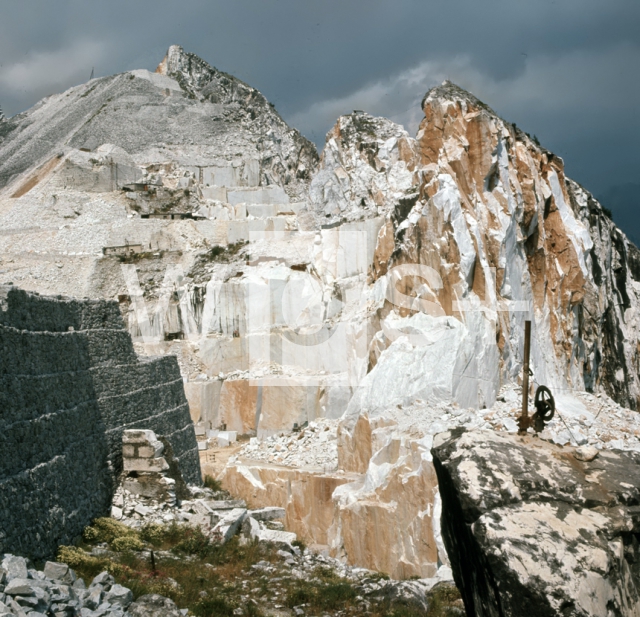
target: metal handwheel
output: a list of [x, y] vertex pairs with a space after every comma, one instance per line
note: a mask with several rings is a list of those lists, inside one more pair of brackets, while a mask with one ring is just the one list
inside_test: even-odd
[[535, 432], [541, 432], [544, 428], [545, 424], [549, 422], [554, 416], [555, 412], [555, 402], [550, 390], [548, 387], [541, 385], [536, 390], [534, 403], [536, 410], [532, 419]]

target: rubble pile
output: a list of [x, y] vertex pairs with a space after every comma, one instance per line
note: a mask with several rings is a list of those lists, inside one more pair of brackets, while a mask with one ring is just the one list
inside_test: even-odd
[[[427, 595], [433, 588], [442, 583], [450, 583], [452, 579], [451, 569], [446, 566], [441, 567], [435, 578], [402, 581], [394, 580], [367, 569], [349, 566], [336, 559], [306, 550], [293, 555], [279, 550], [278, 555], [282, 557], [284, 566], [289, 571], [281, 573], [281, 564], [275, 564], [263, 561], [251, 566], [255, 570], [269, 576], [277, 590], [288, 579], [309, 580], [316, 576], [319, 568], [331, 570], [332, 574], [355, 588], [360, 610], [366, 611], [370, 609], [373, 602], [379, 602], [388, 599], [400, 600], [406, 605], [427, 611]], [[294, 615], [305, 615], [304, 606], [294, 607]], [[274, 608], [283, 608], [277, 604]]]
[[181, 612], [170, 599], [159, 596], [143, 596], [134, 603], [132, 590], [116, 583], [114, 578], [105, 571], [96, 576], [91, 582], [88, 587], [83, 579], [77, 577], [73, 569], [63, 563], [47, 561], [42, 571], [34, 569], [30, 561], [22, 557], [5, 554], [0, 556], [0, 616], [37, 617], [68, 617], [78, 615], [85, 617], [146, 617], [152, 614], [148, 608], [161, 604], [166, 611], [161, 614], [169, 617], [186, 615], [188, 611], [184, 608]]
[[[588, 444], [598, 449], [640, 450], [640, 414], [621, 406], [604, 393], [594, 394], [576, 391], [569, 393], [555, 394], [556, 415], [539, 434], [540, 438], [561, 445], [570, 444], [579, 446]], [[492, 429], [499, 432], [517, 433], [518, 429], [517, 419], [521, 413], [522, 390], [519, 386], [510, 384], [500, 389], [495, 404], [485, 409], [465, 409], [451, 402], [431, 403], [418, 399], [406, 406], [399, 406], [385, 411], [384, 418], [397, 432], [409, 436], [432, 435], [459, 427], [470, 429]], [[535, 410], [530, 399], [529, 410], [531, 415]]]
[[320, 468], [324, 471], [334, 471], [337, 467], [337, 434], [338, 420], [322, 418], [311, 422], [305, 427], [296, 432], [270, 436], [262, 441], [257, 438], [251, 438], [248, 444], [238, 453], [237, 458], [258, 461], [299, 468]]

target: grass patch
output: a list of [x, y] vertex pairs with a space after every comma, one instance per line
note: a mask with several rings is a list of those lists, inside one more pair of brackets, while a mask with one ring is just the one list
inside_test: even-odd
[[220, 481], [216, 479], [210, 475], [205, 475], [204, 480], [204, 487], [212, 490], [216, 492], [219, 492], [223, 490]]
[[[197, 616], [220, 615], [232, 615], [235, 608], [243, 608], [245, 615], [262, 616], [255, 606], [247, 608], [242, 604], [237, 577], [244, 572], [251, 573], [251, 566], [260, 561], [277, 561], [276, 548], [255, 543], [241, 545], [237, 536], [222, 546], [212, 541], [200, 529], [174, 523], [170, 525], [148, 525], [139, 530], [134, 530], [112, 519], [101, 518], [95, 520], [93, 525], [84, 530], [82, 543], [78, 546], [60, 546], [57, 558], [71, 567], [88, 583], [99, 573], [106, 570], [116, 578], [117, 582], [131, 589], [136, 598], [145, 594], [156, 593], [169, 597], [182, 607], [188, 607]], [[105, 554], [91, 554], [90, 550], [97, 545], [104, 548], [105, 542], [108, 547]], [[150, 558], [154, 550], [154, 560]]]
[[[314, 616], [339, 612], [344, 617], [450, 617], [461, 614], [459, 595], [455, 587], [440, 586], [431, 594], [428, 611], [386, 600], [367, 599], [362, 588], [339, 577], [331, 567], [321, 566], [305, 571], [305, 577], [296, 576], [277, 553], [277, 547], [269, 544], [243, 541], [237, 536], [222, 546], [198, 529], [175, 523], [169, 525], [153, 524], [134, 530], [113, 519], [100, 518], [84, 531], [81, 543], [77, 546], [61, 546], [58, 553], [58, 560], [67, 564], [88, 583], [99, 573], [106, 570], [121, 584], [131, 589], [135, 598], [146, 594], [155, 593], [171, 598], [180, 608], [187, 608], [197, 617], [227, 617], [240, 609], [245, 617], [268, 617], [276, 605], [284, 605], [290, 609], [304, 604], [305, 615]], [[387, 577], [380, 575], [369, 578], [382, 581]], [[91, 553], [96, 546], [101, 550]]]

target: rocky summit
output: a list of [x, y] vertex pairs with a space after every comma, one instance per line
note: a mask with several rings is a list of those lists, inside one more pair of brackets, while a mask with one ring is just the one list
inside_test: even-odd
[[[454, 574], [470, 615], [522, 615], [530, 598], [541, 615], [636, 615], [634, 487], [640, 438], [640, 253], [587, 190], [566, 176], [564, 161], [470, 93], [447, 81], [426, 93], [421, 103], [423, 118], [415, 137], [395, 122], [359, 111], [337, 118], [321, 153], [283, 119], [259, 91], [174, 45], [153, 73], [143, 69], [100, 78], [48, 97], [24, 113], [0, 120], [0, 283], [7, 291], [0, 299], [13, 319], [0, 329], [5, 376], [12, 384], [10, 429], [3, 441], [15, 452], [30, 450], [29, 462], [12, 463], [15, 491], [5, 502], [28, 504], [11, 518], [17, 531], [30, 520], [24, 469], [75, 469], [51, 494], [87, 484], [84, 461], [58, 443], [44, 450], [50, 419], [83, 416], [80, 406], [96, 400], [97, 435], [107, 435], [99, 501], [82, 491], [82, 501], [97, 504], [80, 517], [48, 502], [49, 519], [59, 521], [57, 536], [16, 538], [4, 551], [42, 544], [45, 558], [61, 540], [69, 542], [96, 514], [131, 531], [131, 535], [67, 553], [92, 575], [118, 557], [112, 547], [136, 546], [143, 578], [157, 575], [145, 565], [154, 540], [185, 548], [213, 586], [240, 550], [249, 569], [258, 563], [251, 545], [275, 538], [286, 553], [298, 541], [331, 564], [383, 573], [395, 579], [420, 579], [415, 589], [435, 589]], [[82, 320], [55, 324], [28, 307], [77, 305], [60, 297], [89, 298], [76, 306], [107, 306], [110, 317], [85, 329]], [[555, 413], [537, 435], [516, 436], [523, 395], [532, 409], [537, 387], [546, 385], [555, 399]], [[295, 615], [321, 611], [320, 588], [296, 588]], [[183, 479], [197, 484], [202, 476], [225, 495], [225, 506], [199, 503], [199, 486], [186, 488]], [[60, 385], [49, 404], [23, 406], [48, 379]], [[207, 545], [206, 552], [163, 528], [183, 524]], [[522, 392], [526, 321], [532, 323], [528, 391]], [[367, 604], [351, 589], [337, 611], [365, 611]], [[86, 423], [63, 422], [69, 442], [89, 447], [78, 434]], [[266, 509], [282, 518], [268, 524], [248, 514]], [[146, 381], [139, 377], [151, 366], [171, 369]], [[28, 351], [37, 339], [42, 363]], [[321, 588], [342, 583], [323, 575]], [[187, 602], [172, 586], [164, 595]], [[205, 598], [192, 588], [191, 607]], [[216, 562], [218, 550], [228, 551], [228, 562]], [[109, 393], [101, 389], [101, 375], [108, 375]], [[116, 329], [118, 346], [107, 347]]]

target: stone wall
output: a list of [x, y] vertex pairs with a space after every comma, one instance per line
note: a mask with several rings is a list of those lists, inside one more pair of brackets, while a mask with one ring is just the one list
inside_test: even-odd
[[138, 358], [115, 302], [70, 300], [62, 297], [43, 297], [13, 288], [0, 288], [0, 552], [14, 552], [37, 558], [50, 556], [59, 544], [71, 541], [93, 517], [108, 514], [115, 479], [122, 469], [121, 447], [123, 430], [133, 428], [150, 429], [167, 438], [187, 482], [201, 483], [196, 441], [176, 357]]

